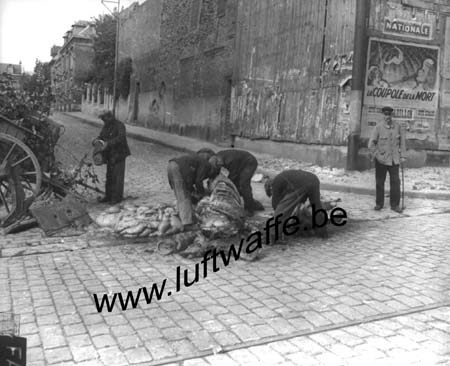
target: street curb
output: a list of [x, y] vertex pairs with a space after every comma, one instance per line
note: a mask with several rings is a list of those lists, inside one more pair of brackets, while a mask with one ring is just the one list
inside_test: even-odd
[[[140, 134], [127, 131], [127, 136], [136, 140], [140, 141], [153, 143], [173, 149], [182, 152], [196, 152], [192, 150], [179, 146], [175, 144], [170, 144], [160, 140], [153, 138], [141, 135]], [[69, 117], [74, 118], [84, 123], [92, 126], [101, 128], [103, 123], [89, 120], [79, 116], [73, 115], [69, 113], [63, 112], [58, 112]]]
[[[321, 183], [321, 189], [325, 190], [338, 192], [359, 194], [366, 195], [372, 195], [375, 197], [376, 192], [375, 189], [353, 186], [337, 185], [329, 183]], [[439, 200], [450, 200], [450, 193], [421, 192], [405, 191], [405, 197], [412, 198], [424, 199]]]
[[[375, 189], [362, 187], [328, 183], [321, 183], [321, 190], [332, 191], [337, 192], [358, 194], [375, 196]], [[168, 147], [181, 152], [188, 152], [193, 153], [196, 151], [185, 147], [181, 146], [175, 142], [170, 143], [136, 133], [127, 131], [127, 136], [140, 141], [154, 143], [163, 146]], [[450, 200], [450, 193], [421, 192], [405, 191], [405, 197], [412, 198], [438, 200]], [[79, 116], [64, 112], [59, 112], [62, 114], [76, 119], [84, 123], [97, 127], [101, 127], [103, 123], [89, 120]], [[260, 172], [265, 175], [271, 175], [266, 171], [259, 169]], [[174, 141], [178, 137], [174, 134]], [[214, 145], [206, 141], [205, 144]], [[147, 130], [151, 131], [153, 130], [149, 129]]]

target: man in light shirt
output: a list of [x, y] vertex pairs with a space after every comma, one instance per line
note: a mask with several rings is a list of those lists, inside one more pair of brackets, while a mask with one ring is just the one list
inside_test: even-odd
[[405, 135], [401, 127], [397, 122], [392, 120], [393, 109], [390, 107], [383, 107], [382, 112], [384, 116], [384, 121], [376, 126], [369, 141], [369, 148], [371, 155], [375, 160], [376, 188], [376, 203], [375, 210], [381, 210], [384, 205], [384, 188], [387, 172], [389, 172], [390, 182], [390, 205], [392, 210], [401, 213], [400, 202], [400, 188], [399, 165], [405, 161], [406, 152]]

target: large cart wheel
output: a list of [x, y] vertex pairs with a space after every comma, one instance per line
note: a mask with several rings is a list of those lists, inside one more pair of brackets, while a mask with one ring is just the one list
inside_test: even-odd
[[[21, 182], [26, 198], [33, 196], [37, 196], [40, 191], [42, 176], [40, 165], [36, 157], [29, 147], [25, 145], [22, 141], [8, 134], [0, 133], [0, 167], [8, 162], [10, 166], [19, 168], [18, 170]], [[4, 215], [5, 211], [9, 214], [11, 206], [11, 190], [8, 183], [8, 179], [4, 177], [0, 177], [0, 218]]]

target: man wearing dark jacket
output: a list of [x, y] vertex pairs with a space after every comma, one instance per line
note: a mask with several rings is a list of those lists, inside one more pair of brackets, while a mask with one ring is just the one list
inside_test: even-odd
[[[215, 155], [223, 161], [223, 167], [227, 169], [229, 173], [228, 177], [234, 184], [243, 198], [245, 210], [250, 214], [255, 213], [253, 211], [264, 210], [264, 208], [260, 202], [254, 200], [252, 193], [251, 180], [258, 166], [257, 159], [250, 153], [246, 151], [234, 149], [220, 151]], [[214, 151], [205, 148], [198, 151], [197, 154], [206, 158], [214, 155]]]
[[[318, 178], [315, 174], [301, 170], [286, 170], [276, 176], [275, 178], [267, 180], [265, 184], [265, 189], [267, 196], [272, 197], [272, 206], [274, 210], [274, 218], [283, 213], [283, 219], [286, 220], [294, 214], [297, 207], [308, 199], [315, 210], [322, 209], [322, 204], [320, 198], [320, 182]], [[317, 234], [325, 239], [328, 235], [327, 230], [325, 226], [321, 228], [316, 229]], [[318, 217], [318, 220], [323, 219]]]
[[103, 151], [103, 157], [107, 165], [105, 189], [105, 197], [99, 200], [99, 202], [110, 202], [114, 204], [123, 200], [125, 169], [125, 160], [130, 155], [130, 151], [126, 137], [126, 129], [124, 124], [116, 119], [110, 111], [100, 113], [99, 118], [103, 120], [104, 126], [96, 140], [101, 140], [104, 142]]
[[177, 201], [177, 205], [180, 217], [185, 231], [193, 226], [192, 199], [192, 195], [194, 192], [200, 196], [204, 195], [204, 190], [203, 181], [206, 179], [212, 179], [216, 177], [220, 171], [220, 165], [215, 157], [206, 160], [196, 154], [188, 154], [170, 160], [168, 167], [168, 178], [170, 186], [174, 191]]

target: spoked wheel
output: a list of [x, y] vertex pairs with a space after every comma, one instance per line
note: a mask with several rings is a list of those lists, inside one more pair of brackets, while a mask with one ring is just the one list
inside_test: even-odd
[[[33, 196], [37, 196], [41, 188], [42, 176], [40, 165], [36, 157], [29, 147], [20, 140], [10, 135], [0, 133], [0, 168], [7, 163], [13, 168], [17, 169], [26, 198]], [[0, 220], [10, 212], [12, 205], [12, 200], [11, 189], [7, 177], [0, 176]]]

